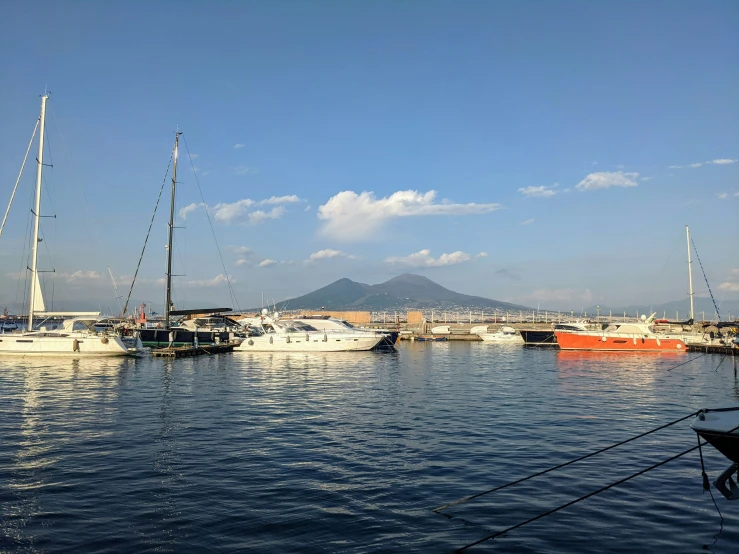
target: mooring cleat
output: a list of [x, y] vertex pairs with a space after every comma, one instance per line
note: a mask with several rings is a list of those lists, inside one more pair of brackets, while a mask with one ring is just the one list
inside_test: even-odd
[[714, 485], [727, 500], [739, 500], [739, 487], [732, 477], [732, 474], [739, 470], [739, 464], [735, 463], [730, 466], [714, 481]]

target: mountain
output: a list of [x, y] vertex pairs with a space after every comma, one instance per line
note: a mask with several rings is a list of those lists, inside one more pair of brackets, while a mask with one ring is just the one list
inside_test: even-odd
[[425, 277], [412, 274], [403, 274], [381, 284], [371, 285], [360, 283], [344, 278], [303, 296], [282, 302], [283, 309], [317, 309], [324, 308], [334, 310], [364, 310], [375, 311], [391, 309], [398, 310], [428, 308], [455, 308], [517, 310], [527, 310], [531, 308], [490, 299], [462, 294], [449, 290]]

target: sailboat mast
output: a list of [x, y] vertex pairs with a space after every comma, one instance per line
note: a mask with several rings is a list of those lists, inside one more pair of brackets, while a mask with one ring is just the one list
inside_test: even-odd
[[36, 192], [34, 210], [34, 228], [32, 250], [31, 284], [30, 288], [28, 320], [27, 327], [29, 331], [33, 329], [33, 320], [37, 289], [36, 283], [38, 282], [37, 271], [37, 260], [39, 236], [42, 175], [44, 144], [46, 102], [49, 96], [45, 94], [41, 100], [41, 104], [39, 142], [37, 161], [37, 169]]
[[165, 311], [165, 329], [169, 329], [170, 323], [171, 301], [172, 269], [173, 241], [175, 203], [178, 151], [178, 142], [181, 132], [176, 131], [173, 161], [173, 168], [171, 194], [170, 214], [167, 253], [167, 277], [166, 288]]
[[691, 248], [691, 242], [689, 228], [686, 224], [687, 249], [688, 259], [689, 287], [690, 311], [690, 315], [689, 319], [694, 320], [694, 295], [693, 290], [692, 271]]

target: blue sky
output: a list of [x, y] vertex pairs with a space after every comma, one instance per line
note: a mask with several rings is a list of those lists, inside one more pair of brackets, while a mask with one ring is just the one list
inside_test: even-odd
[[[460, 292], [548, 308], [570, 309], [597, 303], [614, 306], [682, 299], [687, 295], [684, 225], [689, 224], [715, 295], [722, 301], [739, 298], [739, 248], [734, 234], [739, 206], [739, 34], [739, 4], [732, 1], [690, 2], [286, 1], [254, 2], [6, 2], [0, 27], [0, 72], [0, 197], [4, 210], [38, 113], [40, 93], [51, 89], [47, 133], [54, 169], [47, 168], [43, 212], [58, 217], [45, 220], [41, 267], [57, 269], [53, 281], [55, 307], [116, 307], [109, 266], [123, 294], [127, 293], [179, 125], [187, 142], [180, 158], [176, 266], [175, 298], [179, 308], [231, 303], [202, 201], [208, 206], [223, 257], [241, 308], [260, 304], [262, 294], [277, 301], [305, 293], [342, 277], [375, 284], [403, 272], [416, 272]], [[25, 268], [24, 247], [35, 169], [30, 163], [0, 242], [0, 305], [15, 306], [23, 288], [16, 277]], [[168, 197], [164, 196], [132, 298], [162, 307]], [[190, 150], [203, 196], [201, 200], [186, 149]], [[695, 274], [697, 294], [706, 293], [700, 274]], [[43, 275], [48, 298], [52, 274]]]

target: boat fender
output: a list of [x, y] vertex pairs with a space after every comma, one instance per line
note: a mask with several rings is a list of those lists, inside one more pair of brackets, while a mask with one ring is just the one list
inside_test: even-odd
[[[253, 345], [254, 343], [255, 342], [251, 339], [249, 339], [248, 343], [249, 345]], [[271, 337], [270, 338], [271, 340]]]
[[290, 343], [291, 341], [291, 340], [290, 336], [287, 336], [286, 339], [286, 343]]
[[74, 339], [72, 344], [73, 348], [73, 352], [79, 352], [79, 343], [77, 339]]
[[273, 337], [271, 336], [270, 335], [269, 340], [270, 344], [273, 344]]
[[305, 337], [306, 342], [310, 342], [310, 337], [309, 333], [306, 333], [306, 339]]
[[323, 340], [323, 342], [327, 342], [327, 335], [328, 334], [324, 333]]
[[107, 337], [103, 337], [101, 340], [101, 343], [104, 344], [108, 344], [109, 341]]
[[661, 342], [659, 338], [657, 338], [656, 341], [656, 343], [658, 347], [661, 346]]
[[603, 336], [602, 339], [603, 342], [606, 342], [607, 341], [607, 337], [605, 336]]
[[635, 345], [637, 344], [637, 340], [635, 336], [633, 339], [633, 344]]
[[681, 349], [682, 348], [682, 344], [678, 343], [676, 346], [677, 349]]

